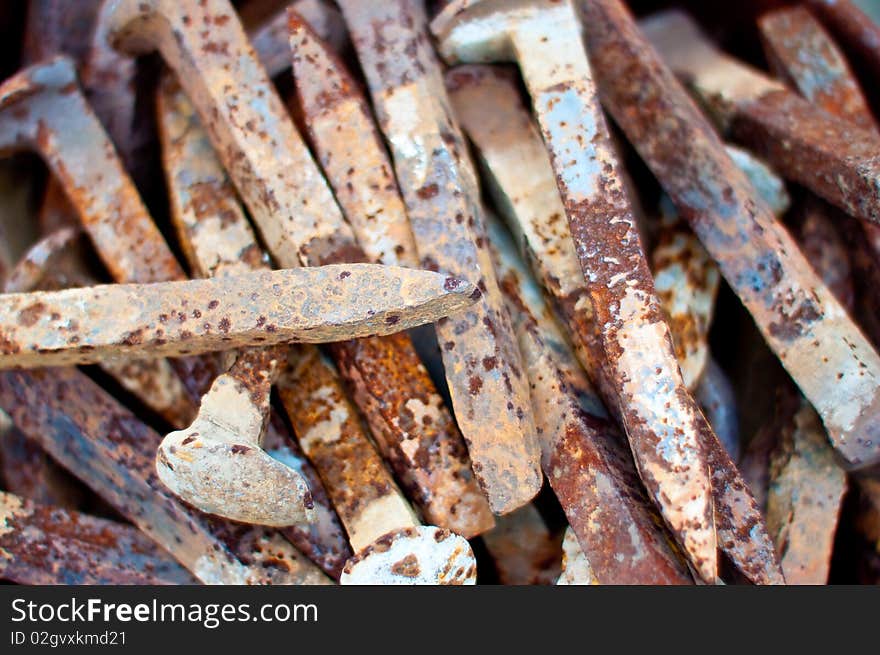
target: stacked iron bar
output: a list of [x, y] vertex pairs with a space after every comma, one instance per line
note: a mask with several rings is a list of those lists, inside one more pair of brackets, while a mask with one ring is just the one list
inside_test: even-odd
[[[686, 12], [668, 11], [636, 19], [619, 0], [457, 0], [423, 6], [421, 1], [225, 0], [30, 0], [21, 70], [0, 85], [0, 147], [15, 163], [1, 170], [0, 408], [4, 410], [0, 448], [0, 577], [17, 583], [296, 584], [634, 584], [875, 582], [880, 575], [880, 394], [880, 132], [851, 64], [880, 67], [880, 31], [843, 0], [765, 12], [751, 27], [765, 48], [768, 72], [726, 53]], [[41, 200], [31, 211], [17, 185]]]

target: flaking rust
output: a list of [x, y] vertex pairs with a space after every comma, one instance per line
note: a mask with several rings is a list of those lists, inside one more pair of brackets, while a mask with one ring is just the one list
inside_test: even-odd
[[[762, 17], [759, 22], [764, 50], [774, 74], [793, 86], [808, 101], [821, 107], [827, 112], [877, 133], [877, 125], [856, 79], [843, 54], [830, 36], [810, 13], [801, 8], [773, 12]], [[839, 240], [829, 236], [838, 228], [852, 252], [852, 265], [856, 273], [853, 279], [858, 288], [859, 301], [856, 311], [861, 323], [876, 344], [880, 333], [876, 320], [878, 297], [876, 282], [880, 277], [880, 227], [868, 221], [857, 221], [815, 197], [809, 196], [803, 200], [799, 225], [799, 239], [811, 262], [818, 261], [820, 247], [822, 251], [820, 265], [829, 286], [845, 307], [853, 294], [852, 284], [847, 279], [849, 257], [841, 256]], [[837, 266], [838, 273], [830, 278], [831, 266]]]
[[642, 28], [667, 65], [676, 73], [687, 79], [689, 85], [710, 108], [726, 133], [746, 144], [769, 162], [784, 176], [805, 186], [831, 203], [860, 218], [880, 224], [880, 164], [875, 157], [880, 145], [877, 134], [846, 121], [837, 119], [788, 90], [782, 83], [719, 51], [687, 15], [674, 9], [641, 21]]
[[[249, 502], [237, 491], [237, 469], [245, 459], [228, 456], [236, 453], [252, 458], [253, 464], [265, 467], [265, 472], [285, 473], [278, 462], [266, 456], [259, 448], [269, 409], [268, 401], [273, 369], [279, 359], [284, 360], [283, 350], [271, 351], [252, 351], [241, 353], [231, 371], [217, 379], [202, 404], [199, 419], [192, 426], [167, 436], [161, 454], [165, 461], [171, 461], [171, 451], [180, 456], [186, 451], [192, 464], [185, 486], [174, 487], [198, 506], [233, 518], [227, 493], [220, 493], [221, 487], [240, 497], [242, 502], [234, 518], [242, 520], [251, 515], [254, 522], [285, 526], [296, 517], [283, 509], [290, 506], [289, 500], [277, 496], [270, 501], [272, 492], [285, 488], [254, 472], [249, 478], [260, 481], [264, 501], [256, 504]], [[220, 164], [213, 156], [210, 144], [195, 115], [194, 109], [172, 81], [163, 85], [160, 108], [165, 163], [175, 222], [193, 268], [203, 275], [225, 276], [231, 272], [263, 267], [260, 250]], [[390, 330], [405, 327], [396, 316], [380, 316], [378, 301], [365, 297], [377, 319]], [[209, 464], [200, 448], [209, 440], [219, 449], [212, 459], [213, 474], [197, 474], [196, 467]], [[331, 293], [323, 295], [333, 304], [349, 305], [357, 300]], [[168, 471], [160, 464], [170, 484], [179, 478], [180, 465]], [[358, 265], [346, 266], [337, 277], [346, 281]], [[321, 316], [320, 302], [313, 298], [308, 304]], [[450, 277], [442, 282], [451, 289], [454, 285]], [[384, 292], [385, 296], [393, 295], [393, 283]], [[267, 511], [256, 521], [256, 513]], [[317, 269], [299, 269], [304, 273]], [[358, 336], [351, 330], [347, 336]]]
[[562, 554], [559, 537], [551, 533], [547, 525], [535, 505], [530, 503], [498, 519], [496, 527], [482, 535], [483, 542], [492, 557], [499, 583], [506, 585], [550, 585], [555, 583], [560, 574]]
[[[138, 285], [103, 285], [58, 291], [0, 295], [0, 368], [27, 368], [92, 363], [107, 358], [143, 355], [169, 356], [202, 353], [245, 346], [293, 342], [320, 343], [337, 339], [385, 334], [428, 323], [472, 305], [475, 286], [438, 273], [366, 264], [340, 264], [300, 269], [249, 272], [229, 277]], [[129, 310], [120, 316], [119, 307]]]
[[370, 4], [353, 0], [339, 3], [368, 83], [379, 126], [388, 144], [423, 267], [469, 276], [483, 292], [483, 300], [470, 311], [438, 323], [436, 330], [457, 423], [466, 441], [475, 473], [494, 513], [505, 514], [531, 500], [541, 486], [540, 458], [525, 378], [511, 325], [495, 277], [486, 243], [477, 180], [443, 86], [441, 67], [430, 45], [422, 8], [410, 0]]
[[[377, 445], [410, 498], [427, 521], [469, 538], [489, 529], [493, 524], [490, 508], [475, 479], [463, 438], [408, 338], [401, 336], [333, 347], [338, 364], [370, 426]], [[289, 20], [293, 71], [301, 107], [317, 157], [365, 257], [370, 261], [417, 268], [418, 260], [413, 236], [391, 165], [360, 90], [343, 65], [293, 10]]]
[[730, 159], [715, 132], [639, 30], [625, 8], [617, 2], [598, 0], [581, 5], [584, 28], [604, 103], [714, 259], [758, 325], [765, 339], [819, 412], [839, 453], [854, 467], [867, 466], [880, 457], [880, 439], [876, 436], [880, 358], [812, 270], [792, 239]]
[[802, 400], [801, 405], [781, 434], [779, 442], [770, 457], [770, 474], [767, 504], [767, 526], [774, 539], [786, 580], [790, 584], [823, 584], [827, 582], [841, 503], [847, 487], [845, 471], [838, 465], [817, 413]]
[[717, 553], [710, 480], [697, 435], [702, 430], [711, 430], [684, 384], [665, 319], [656, 292], [614, 150], [596, 94], [574, 11], [570, 3], [528, 0], [511, 4], [492, 0], [460, 0], [451, 4], [431, 23], [443, 56], [450, 62], [515, 61], [520, 68], [551, 163], [593, 311], [593, 328], [598, 336], [609, 397], [605, 400], [620, 413], [642, 480], [699, 575], [709, 583], [717, 578]]
[[[595, 340], [588, 339], [592, 318], [591, 306], [567, 224], [550, 162], [539, 135], [517, 97], [512, 76], [489, 67], [464, 66], [451, 70], [447, 80], [453, 102], [484, 163], [489, 187], [517, 238], [517, 242], [549, 297], [553, 312], [568, 329], [579, 359], [603, 396], [609, 399], [608, 385], [600, 366], [601, 359], [596, 350]], [[743, 484], [731, 462], [727, 459], [721, 478], [737, 481], [733, 485], [722, 484], [715, 492], [715, 515], [732, 517], [724, 520], [728, 531], [721, 545], [741, 569], [747, 568], [754, 559], [755, 581], [778, 580], [778, 566], [773, 560], [773, 548], [756, 507], [743, 497]], [[733, 508], [741, 504], [747, 510], [734, 518]], [[478, 107], [495, 107], [493, 112], [466, 111]], [[749, 534], [749, 528], [758, 525], [753, 538]], [[505, 107], [511, 108], [509, 113], [500, 110]]]
[[[289, 368], [278, 386], [279, 394], [299, 438], [300, 445], [320, 474], [348, 535], [354, 555], [346, 564], [341, 577], [341, 584], [450, 584], [473, 583], [476, 578], [475, 560], [466, 541], [461, 537], [432, 526], [422, 526], [376, 450], [356, 409], [348, 400], [331, 363], [318, 351], [293, 348], [289, 352]], [[451, 550], [434, 539], [437, 534], [446, 535], [454, 546]]]
[[643, 491], [636, 472], [626, 451], [624, 438], [607, 416], [605, 410], [543, 303], [540, 291], [516, 256], [513, 244], [498, 224], [489, 223], [489, 236], [495, 251], [499, 277], [515, 324], [530, 384], [533, 409], [538, 422], [544, 471], [565, 512], [570, 524], [590, 562], [596, 579], [604, 584], [690, 584], [690, 575], [660, 524], [660, 520]]
[[74, 369], [56, 369], [51, 371], [7, 372], [0, 374], [0, 406], [6, 409], [17, 426], [143, 532], [166, 550], [201, 582], [209, 584], [261, 584], [271, 582], [293, 584], [323, 583], [330, 580], [288, 544], [286, 553], [265, 564], [245, 564], [235, 556], [252, 557], [252, 552], [234, 552], [208, 526], [206, 517], [185, 507], [163, 488], [154, 471], [154, 454], [161, 438], [87, 377]]
[[[164, 437], [157, 456], [157, 471], [164, 484], [198, 508], [241, 521], [286, 526], [327, 516], [313, 510], [314, 501], [303, 486], [300, 465], [291, 466], [270, 456], [261, 448], [270, 419], [270, 388], [284, 357], [284, 347], [239, 351], [230, 370], [217, 377], [202, 400], [197, 421]], [[170, 74], [160, 87], [157, 104], [164, 165], [171, 204], [173, 222], [192, 270], [199, 276], [221, 277], [243, 271], [268, 268], [231, 186], [187, 100]], [[247, 493], [241, 492], [242, 480], [247, 480]], [[298, 459], [291, 451], [286, 459]], [[300, 500], [290, 497], [300, 491]], [[312, 541], [306, 538], [307, 550]]]
[[140, 531], [130, 526], [57, 507], [35, 503], [10, 493], [0, 492], [0, 578], [19, 584], [37, 585], [66, 584], [133, 584], [150, 585], [173, 584], [194, 584], [195, 580], [186, 570]]
[[254, 27], [247, 25], [250, 42], [270, 78], [274, 78], [289, 69], [291, 65], [289, 21], [289, 12], [293, 12], [303, 20], [316, 35], [336, 52], [341, 52], [346, 45], [348, 39], [344, 21], [339, 11], [324, 0], [297, 0], [283, 7], [272, 16]]

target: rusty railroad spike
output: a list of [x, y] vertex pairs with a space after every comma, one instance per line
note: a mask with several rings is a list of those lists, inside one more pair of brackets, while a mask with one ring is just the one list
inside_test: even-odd
[[[283, 107], [274, 89], [247, 41], [230, 5], [226, 1], [217, 0], [184, 13], [175, 2], [117, 3], [116, 28], [112, 36], [118, 46], [139, 50], [158, 48], [169, 63], [177, 68], [178, 78], [198, 111], [219, 155], [260, 230], [269, 251], [281, 266], [311, 265], [362, 256], [319, 170]], [[389, 345], [367, 342], [342, 342], [333, 350], [346, 349], [352, 358], [375, 356], [370, 351], [388, 352]], [[195, 24], [203, 19], [212, 21], [214, 26], [207, 41]], [[230, 105], [227, 101], [233, 89], [238, 100]], [[187, 37], [179, 40], [171, 36], [171, 24], [176, 33]], [[207, 84], [217, 76], [224, 80], [221, 85]], [[227, 44], [225, 48], [215, 49], [218, 38]], [[386, 367], [395, 362], [393, 351]], [[193, 26], [187, 27], [183, 17], [189, 18]]]
[[259, 344], [271, 345], [290, 342], [319, 343], [347, 338], [387, 334], [433, 321], [472, 304], [475, 286], [434, 272], [364, 264], [339, 264], [308, 268], [252, 272], [221, 278], [134, 285], [114, 284], [47, 292], [0, 294], [0, 368], [28, 368], [93, 363], [106, 358], [146, 355], [167, 356], [195, 354]]
[[[880, 358], [811, 268], [792, 239], [725, 152], [718, 136], [641, 33], [626, 9], [614, 0], [596, 0], [581, 5], [584, 29], [604, 103], [719, 266], [724, 276], [751, 314], [764, 337], [822, 417], [837, 450], [854, 467], [864, 467], [880, 459], [880, 423], [875, 419], [880, 408]], [[650, 91], [650, 103], [644, 101], [644, 94]]]
[[333, 367], [318, 350], [293, 348], [289, 352], [289, 368], [278, 384], [279, 394], [298, 435], [301, 446], [319, 472], [349, 537], [354, 555], [345, 565], [340, 580], [341, 584], [473, 584], [476, 579], [476, 564], [469, 545], [462, 537], [437, 527], [420, 525], [408, 502], [385, 467], [356, 410], [347, 399]]
[[171, 554], [201, 582], [209, 584], [319, 584], [331, 581], [274, 531], [248, 526], [233, 527], [228, 523], [210, 518], [184, 506], [162, 486], [155, 473], [153, 456], [161, 438], [85, 375], [72, 367], [52, 370], [0, 372], [0, 403], [20, 429], [142, 531]]
[[[516, 241], [542, 284], [555, 314], [567, 328], [579, 359], [600, 390], [608, 386], [599, 364], [601, 357], [596, 353], [597, 345], [590, 339], [592, 312], [567, 222], [562, 219], [563, 209], [549, 157], [539, 134], [515, 93], [514, 78], [496, 67], [468, 65], [451, 70], [447, 77], [451, 98], [483, 161], [489, 187], [516, 237]], [[720, 544], [731, 559], [755, 581], [778, 581], [778, 568], [758, 510], [748, 496], [732, 463], [713, 445], [710, 451], [719, 467], [717, 473], [719, 484], [715, 490], [716, 526], [725, 537]], [[743, 539], [737, 525], [759, 525], [754, 538]], [[478, 108], [496, 108], [487, 114]], [[510, 112], [501, 112], [500, 107], [510, 107]], [[602, 396], [611, 398], [606, 388]], [[615, 404], [606, 404], [613, 412]], [[521, 177], [528, 170], [527, 179]]]
[[540, 290], [517, 255], [513, 242], [497, 222], [489, 220], [488, 231], [496, 261], [497, 272], [513, 318], [531, 387], [532, 401], [541, 439], [542, 463], [548, 482], [562, 505], [570, 525], [591, 562], [597, 580], [604, 584], [690, 584], [692, 580], [678, 553], [670, 547], [668, 534], [658, 524], [660, 520], [644, 492], [625, 446], [625, 439], [610, 419], [545, 305]]
[[[375, 340], [333, 348], [337, 362], [358, 406], [364, 413], [382, 455], [388, 461], [403, 488], [427, 522], [469, 538], [493, 526], [492, 511], [473, 474], [465, 443], [452, 417], [408, 340], [397, 337], [380, 342]], [[414, 267], [419, 265], [413, 236], [391, 165], [363, 97], [343, 65], [314, 34], [296, 13], [290, 12], [290, 47], [293, 57], [293, 70], [301, 107], [317, 157], [365, 257], [370, 261]], [[396, 366], [385, 364], [394, 358]]]
[[48, 505], [39, 504], [7, 492], [0, 492], [0, 578], [19, 584], [38, 585], [61, 584], [105, 584], [124, 585], [195, 584], [196, 580], [178, 563], [139, 530], [131, 526]]
[[641, 20], [640, 26], [665, 63], [677, 74], [687, 78], [689, 87], [708, 105], [725, 132], [752, 148], [784, 176], [805, 186], [831, 203], [860, 218], [880, 224], [880, 165], [875, 156], [880, 146], [880, 139], [875, 132], [835, 118], [793, 93], [781, 82], [721, 52], [685, 13], [674, 9]]
[[437, 323], [436, 330], [456, 420], [467, 443], [474, 470], [495, 514], [506, 514], [532, 499], [541, 486], [540, 456], [526, 382], [510, 321], [495, 277], [485, 237], [477, 179], [443, 87], [442, 70], [430, 44], [425, 17], [419, 4], [410, 0], [371, 3], [348, 0], [339, 3], [369, 87], [379, 125], [390, 150], [422, 265], [471, 277], [484, 294], [483, 301], [470, 311]]
[[712, 432], [684, 384], [670, 337], [619, 170], [619, 166], [599, 104], [574, 11], [569, 3], [527, 0], [512, 3], [493, 0], [459, 0], [448, 5], [431, 23], [442, 54], [450, 62], [516, 61], [520, 67], [553, 168], [586, 284], [611, 395], [607, 400], [621, 415], [643, 482], [696, 570], [706, 582], [717, 579], [717, 552], [709, 471], [699, 444], [700, 431]]

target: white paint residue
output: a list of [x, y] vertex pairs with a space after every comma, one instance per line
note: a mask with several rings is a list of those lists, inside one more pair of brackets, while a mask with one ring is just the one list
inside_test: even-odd
[[380, 537], [390, 532], [417, 526], [419, 523], [412, 510], [399, 491], [395, 491], [369, 504], [347, 527], [349, 538], [352, 548], [356, 552], [361, 551]]
[[338, 441], [341, 435], [343, 426], [350, 416], [346, 403], [336, 402], [337, 394], [336, 389], [331, 386], [323, 386], [313, 393], [313, 397], [328, 405], [332, 405], [328, 418], [313, 425], [301, 438], [301, 445], [307, 453], [317, 443], [332, 443]]

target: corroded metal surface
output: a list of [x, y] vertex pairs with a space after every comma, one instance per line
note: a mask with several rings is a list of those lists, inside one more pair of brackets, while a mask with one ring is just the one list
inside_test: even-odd
[[712, 109], [727, 132], [765, 158], [783, 175], [802, 184], [830, 202], [861, 218], [880, 224], [880, 163], [875, 155], [880, 147], [880, 139], [875, 132], [835, 118], [790, 91], [781, 83], [718, 50], [687, 15], [673, 10], [642, 21], [642, 28], [667, 65], [678, 74], [688, 79], [688, 83]]
[[483, 219], [475, 173], [467, 156], [464, 140], [454, 120], [444, 88], [440, 66], [429, 44], [422, 8], [409, 0], [380, 3], [339, 2], [369, 86], [380, 127], [388, 143], [423, 266], [470, 277], [483, 292], [483, 301], [467, 312], [439, 322], [436, 328], [456, 419], [466, 441], [476, 475], [495, 513], [507, 513], [529, 501], [541, 487], [541, 473], [533, 419], [529, 410], [528, 389], [509, 320], [494, 275], [484, 233]]
[[[333, 347], [336, 360], [370, 426], [382, 454], [391, 465], [402, 486], [427, 521], [469, 538], [489, 529], [493, 523], [490, 508], [475, 479], [464, 441], [408, 337], [400, 335], [391, 338], [356, 342]], [[416, 267], [418, 263], [413, 236], [388, 157], [378, 135], [363, 96], [345, 68], [294, 12], [290, 15], [293, 69], [300, 101], [316, 154], [363, 252], [370, 261]]]
[[573, 530], [569, 527], [565, 530], [562, 544], [563, 552], [561, 573], [556, 582], [557, 585], [586, 585], [599, 584], [593, 573], [588, 560], [578, 542]]
[[315, 350], [302, 350], [294, 348], [289, 351], [290, 369], [278, 385], [279, 393], [298, 435], [300, 444], [317, 469], [348, 533], [355, 554], [345, 565], [340, 580], [341, 584], [457, 584], [476, 578], [476, 565], [470, 547], [462, 537], [433, 526], [421, 526], [372, 444], [355, 409], [345, 398], [331, 365]]
[[669, 537], [659, 525], [659, 518], [642, 490], [637, 474], [625, 450], [623, 437], [611, 421], [543, 304], [540, 291], [517, 260], [512, 244], [498, 225], [490, 222], [489, 235], [497, 255], [498, 273], [515, 324], [532, 391], [532, 402], [541, 441], [543, 466], [548, 480], [591, 563], [596, 578], [606, 584], [687, 584], [692, 581], [677, 553], [670, 548]]
[[880, 456], [877, 413], [880, 408], [880, 358], [826, 287], [818, 279], [788, 233], [776, 221], [769, 207], [759, 199], [743, 174], [731, 163], [714, 131], [640, 32], [621, 4], [605, 0], [581, 4], [583, 23], [605, 104], [713, 258], [758, 325], [767, 342], [819, 412], [839, 453], [854, 467], [869, 465]]
[[342, 63], [294, 11], [289, 16], [289, 47], [292, 57], [292, 66], [299, 99], [316, 156], [353, 231], [368, 260], [389, 264], [416, 267], [418, 263], [415, 241], [385, 147], [381, 141], [362, 92]]
[[112, 144], [79, 90], [72, 62], [65, 57], [57, 57], [23, 70], [0, 85], [0, 148], [6, 150], [35, 149], [43, 157], [76, 209], [104, 264], [117, 281], [142, 283], [183, 278], [183, 272], [152, 221], [132, 182], [125, 172]]
[[[0, 295], [0, 367], [35, 367], [90, 363], [109, 358], [137, 355], [169, 356], [208, 352], [246, 346], [292, 342], [319, 343], [336, 339], [387, 334], [433, 321], [468, 307], [479, 295], [474, 285], [439, 273], [365, 264], [341, 264], [310, 268], [251, 272], [220, 278], [139, 285], [107, 285], [50, 292]], [[128, 309], [120, 315], [119, 307]]]
[[[81, 230], [77, 227], [61, 227], [35, 243], [14, 268], [5, 284], [5, 292], [23, 293], [38, 289], [59, 289], [95, 284], [94, 278], [87, 269], [88, 253], [83, 247]], [[193, 399], [168, 361], [163, 359], [143, 359], [127, 360], [100, 360], [100, 367], [147, 406], [174, 425], [186, 424], [194, 417], [196, 409]]]
[[55, 506], [66, 509], [77, 509], [84, 500], [83, 488], [65, 471], [49, 458], [39, 445], [25, 436], [10, 420], [6, 413], [0, 412], [0, 480], [5, 490], [35, 502]]
[[280, 533], [335, 580], [338, 580], [345, 563], [352, 554], [346, 535], [319, 476], [300, 449], [289, 427], [278, 412], [272, 412], [262, 446], [271, 456], [299, 473], [306, 481], [312, 497], [313, 503], [314, 522], [280, 529]]
[[845, 58], [818, 21], [803, 6], [773, 11], [762, 16], [758, 22], [765, 53], [775, 73], [798, 90], [809, 101], [830, 114], [846, 118], [867, 130], [876, 130], [876, 126], [865, 98]]
[[683, 380], [688, 389], [695, 390], [706, 367], [709, 356], [708, 338], [721, 276], [717, 267], [699, 241], [683, 220], [674, 213], [665, 212], [661, 218], [659, 236], [651, 257], [657, 296], [666, 314]]
[[13, 494], [0, 492], [0, 578], [20, 584], [117, 584], [159, 585], [164, 584], [194, 584], [195, 580], [186, 570], [140, 531], [130, 526], [47, 505], [37, 504]]
[[841, 504], [847, 486], [845, 472], [837, 463], [818, 416], [809, 404], [803, 403], [783, 433], [777, 446], [770, 459], [770, 477], [767, 506], [767, 526], [774, 539], [786, 580], [790, 584], [823, 584], [827, 582], [833, 546]]
[[[594, 333], [592, 306], [574, 246], [550, 161], [540, 136], [521, 100], [514, 72], [497, 67], [467, 65], [454, 68], [446, 74], [446, 86], [458, 120], [476, 147], [488, 186], [505, 220], [516, 237], [516, 241], [549, 296], [552, 306], [566, 327], [581, 362], [595, 383], [602, 388], [605, 376], [601, 374], [602, 358], [598, 341]], [[603, 395], [610, 396], [610, 390], [603, 390]]]
[[348, 534], [353, 551], [357, 553], [386, 533], [419, 524], [415, 515], [376, 451], [357, 411], [347, 398], [332, 365], [315, 349], [291, 348], [289, 352], [289, 369], [278, 382], [278, 391], [303, 450], [316, 468]]
[[[428, 519], [471, 536], [491, 526], [491, 516], [469, 470], [468, 460], [448, 414], [440, 408], [441, 401], [407, 338], [400, 334], [392, 339], [349, 342], [335, 346], [337, 356], [354, 388], [357, 400], [365, 410], [384, 450]], [[196, 260], [196, 269], [215, 273], [221, 269], [259, 266], [259, 249], [219, 163], [211, 154], [207, 135], [200, 127], [192, 107], [182, 96], [166, 86], [161, 102], [166, 165], [169, 172], [169, 187], [177, 190], [172, 205], [178, 231], [183, 233], [189, 260]], [[429, 422], [407, 424], [400, 419], [422, 403], [431, 415]], [[349, 243], [345, 249], [362, 258], [353, 241], [340, 229], [339, 237]], [[340, 258], [324, 254], [328, 260]]]
[[336, 52], [341, 51], [347, 42], [347, 35], [344, 22], [340, 13], [325, 0], [295, 0], [253, 29], [249, 30], [250, 41], [263, 66], [270, 77], [275, 77], [290, 68], [291, 64], [289, 41], [288, 12], [295, 12], [321, 40], [325, 42]]
[[110, 47], [107, 41], [108, 20], [113, 4], [111, 0], [104, 0], [96, 17], [89, 50], [82, 63], [80, 76], [82, 85], [90, 105], [111, 139], [127, 169], [141, 185], [150, 171], [145, 171], [146, 153], [151, 135], [137, 111], [137, 62], [122, 55]]
[[528, 504], [498, 519], [496, 527], [482, 535], [483, 542], [492, 557], [499, 582], [506, 585], [553, 585], [560, 574], [562, 552], [560, 546], [560, 539], [551, 533], [534, 504]]
[[85, 376], [73, 369], [57, 369], [52, 371], [6, 372], [0, 375], [0, 402], [23, 432], [43, 446], [50, 454], [173, 556], [203, 583], [224, 584], [262, 583], [283, 580], [288, 583], [311, 581], [322, 575], [315, 567], [293, 551], [277, 568], [245, 565], [209, 530], [204, 517], [182, 505], [163, 488], [154, 471], [153, 456], [161, 438]]
[[387, 534], [367, 548], [354, 556], [345, 566], [340, 581], [344, 585], [471, 585], [476, 583], [476, 564], [468, 542], [461, 537], [443, 529], [431, 526], [419, 526]]
[[230, 370], [219, 376], [202, 400], [197, 417], [191, 425], [168, 434], [161, 443], [156, 456], [156, 470], [160, 480], [179, 497], [203, 511], [240, 522], [281, 527], [314, 521], [313, 502], [306, 482], [298, 472], [268, 455], [260, 446], [268, 420], [271, 383], [281, 350], [264, 349], [240, 354]]
[[592, 306], [610, 395], [606, 400], [621, 416], [643, 482], [696, 569], [707, 582], [717, 577], [717, 559], [710, 484], [697, 436], [705, 420], [685, 386], [673, 349], [669, 329], [659, 302], [604, 118], [595, 92], [590, 65], [581, 43], [577, 20], [571, 4], [541, 1], [510, 4], [488, 1], [461, 0], [450, 4], [431, 24], [447, 61], [516, 61], [522, 73], [551, 163]]
[[823, 20], [850, 47], [858, 51], [862, 58], [871, 65], [876, 74], [880, 74], [880, 26], [868, 16], [851, 0], [806, 0], [805, 4]]

